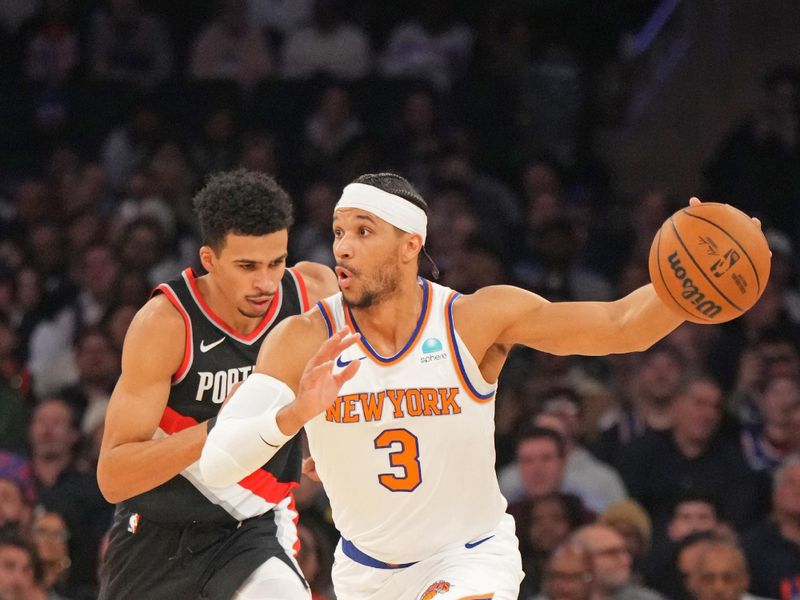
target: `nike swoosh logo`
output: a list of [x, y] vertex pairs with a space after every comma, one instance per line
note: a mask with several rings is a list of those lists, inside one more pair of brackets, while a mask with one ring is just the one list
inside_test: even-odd
[[487, 537], [474, 542], [470, 542], [465, 544], [466, 549], [471, 549], [493, 538], [494, 534]]
[[[343, 361], [341, 356], [339, 356], [336, 361], [336, 365], [340, 368], [344, 368], [345, 367], [352, 362], [353, 362], [353, 360], [345, 361]], [[357, 359], [353, 359], [356, 360], [363, 360], [367, 357], [363, 356], [362, 356]]]
[[207, 345], [205, 343], [202, 339], [200, 346], [200, 351], [203, 353], [207, 352], [220, 344], [225, 341], [226, 337], [224, 337], [216, 341]]

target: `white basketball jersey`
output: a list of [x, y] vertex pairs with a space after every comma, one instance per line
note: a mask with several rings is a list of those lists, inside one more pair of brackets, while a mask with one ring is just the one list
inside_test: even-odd
[[[452, 318], [453, 301], [458, 293], [420, 278], [424, 301], [417, 325], [406, 345], [393, 357], [378, 356], [364, 337], [336, 360], [340, 367], [352, 360], [363, 361], [355, 377], [344, 384], [335, 403], [329, 409], [305, 425], [310, 449], [331, 504], [334, 522], [342, 536], [363, 552], [381, 561], [399, 564], [424, 559], [450, 544], [470, 542], [499, 525], [507, 504], [500, 492], [495, 471], [494, 426], [494, 397], [497, 385], [487, 383], [455, 330]], [[357, 323], [339, 293], [317, 304], [331, 332], [348, 326], [359, 332]]]

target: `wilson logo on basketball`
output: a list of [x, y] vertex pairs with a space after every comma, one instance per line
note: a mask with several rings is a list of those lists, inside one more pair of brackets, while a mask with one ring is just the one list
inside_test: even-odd
[[451, 586], [450, 582], [441, 581], [437, 581], [427, 588], [425, 592], [421, 595], [420, 600], [430, 600], [434, 599], [436, 595], [445, 593], [449, 591]]
[[689, 277], [678, 256], [677, 250], [668, 257], [669, 264], [676, 278], [682, 282], [681, 285], [683, 289], [681, 293], [682, 297], [692, 303], [698, 312], [710, 318], [716, 317], [722, 309], [718, 304], [706, 299], [706, 295], [700, 290], [695, 282]]

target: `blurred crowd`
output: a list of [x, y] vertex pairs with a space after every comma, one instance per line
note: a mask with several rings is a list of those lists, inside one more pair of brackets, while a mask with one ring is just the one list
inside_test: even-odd
[[[588, 16], [573, 2], [344, 2], [337, 0], [232, 0], [161, 3], [138, 0], [7, 0], [0, 4], [0, 400], [0, 599], [93, 599], [112, 507], [100, 496], [94, 474], [105, 409], [119, 372], [120, 352], [127, 326], [153, 286], [198, 263], [199, 232], [190, 199], [211, 172], [239, 167], [272, 174], [294, 196], [298, 224], [290, 234], [290, 262], [308, 259], [332, 265], [330, 219], [342, 186], [361, 173], [391, 170], [409, 177], [429, 203], [429, 251], [441, 271], [441, 283], [467, 293], [488, 284], [513, 283], [554, 300], [612, 300], [646, 283], [649, 246], [662, 221], [694, 194], [733, 204], [761, 218], [773, 252], [771, 280], [757, 306], [735, 322], [713, 327], [686, 324], [642, 354], [587, 358], [515, 350], [501, 378], [496, 407], [497, 474], [517, 524], [526, 574], [520, 598], [557, 600], [656, 599], [740, 600], [748, 590], [759, 597], [800, 599], [800, 299], [796, 246], [800, 241], [800, 80], [797, 69], [781, 66], [763, 76], [761, 101], [730, 130], [702, 170], [704, 190], [673, 190], [667, 182], [627, 198], [615, 189], [613, 175], [592, 152], [596, 128], [613, 122], [625, 95], [615, 92], [619, 40], [659, 3], [645, 0], [615, 0]], [[302, 547], [299, 560], [318, 600], [333, 600], [329, 574], [336, 537], [323, 488], [306, 479], [297, 491]]]

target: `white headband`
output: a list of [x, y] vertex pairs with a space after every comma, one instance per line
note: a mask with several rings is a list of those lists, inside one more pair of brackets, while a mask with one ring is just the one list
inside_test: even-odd
[[427, 216], [423, 210], [409, 201], [399, 196], [392, 194], [370, 185], [358, 183], [351, 183], [345, 187], [335, 209], [344, 208], [355, 208], [367, 211], [405, 232], [421, 235], [423, 245], [426, 239], [427, 225]]

